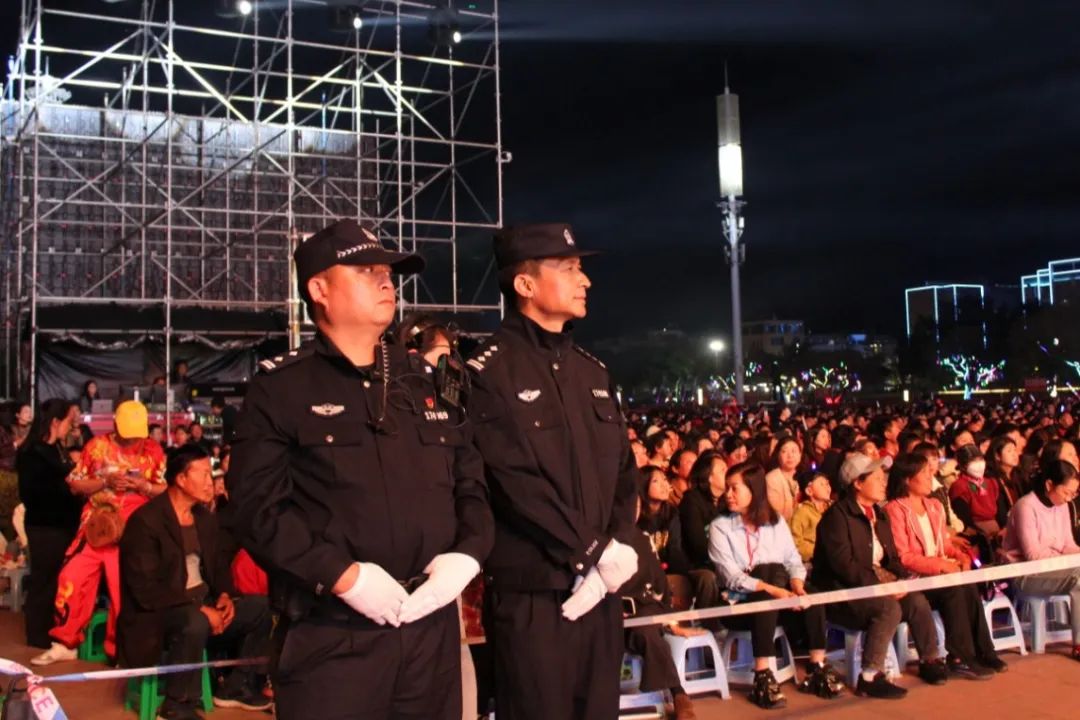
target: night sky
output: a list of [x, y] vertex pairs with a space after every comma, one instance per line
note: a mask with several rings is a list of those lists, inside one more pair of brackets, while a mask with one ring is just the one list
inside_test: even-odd
[[[701, 332], [730, 332], [728, 269], [723, 260], [721, 215], [717, 208], [715, 105], [727, 60], [732, 90], [740, 95], [747, 209], [744, 318], [777, 316], [803, 318], [814, 331], [902, 332], [902, 290], [925, 281], [1011, 283], [1053, 259], [1078, 256], [1080, 229], [1080, 1], [1000, 0], [881, 1], [877, 0], [503, 0], [503, 142], [514, 158], [506, 173], [505, 217], [511, 222], [566, 220], [574, 224], [580, 244], [610, 251], [586, 264], [594, 280], [589, 319], [578, 328], [592, 338], [666, 326]], [[4, 54], [14, 51], [18, 2], [5, 0], [0, 16]]]

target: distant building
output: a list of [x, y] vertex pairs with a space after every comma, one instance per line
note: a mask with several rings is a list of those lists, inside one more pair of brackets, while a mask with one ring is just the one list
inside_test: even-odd
[[821, 334], [813, 333], [806, 338], [805, 346], [808, 351], [820, 353], [837, 352], [855, 352], [866, 358], [879, 357], [890, 358], [895, 356], [897, 351], [897, 342], [895, 338], [883, 335], [871, 335], [864, 333], [836, 334]]
[[986, 328], [983, 316], [986, 292], [984, 285], [966, 284], [941, 284], [905, 289], [905, 309], [906, 331], [908, 339], [921, 324], [933, 329], [935, 343], [940, 344], [944, 336], [950, 338], [954, 345], [970, 348], [979, 344], [983, 348], [987, 346]]
[[747, 355], [764, 354], [779, 356], [783, 354], [786, 348], [801, 342], [806, 338], [806, 332], [804, 322], [800, 320], [786, 320], [772, 319], [772, 320], [744, 322], [742, 328], [744, 351]]
[[1034, 274], [1022, 276], [1020, 282], [1021, 301], [1026, 309], [1063, 304], [1075, 306], [1080, 305], [1080, 258], [1051, 261], [1046, 268], [1037, 270]]

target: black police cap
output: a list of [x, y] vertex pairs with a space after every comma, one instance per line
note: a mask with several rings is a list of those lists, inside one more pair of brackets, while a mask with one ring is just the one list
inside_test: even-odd
[[349, 218], [334, 223], [316, 233], [296, 248], [294, 257], [300, 294], [307, 299], [307, 282], [315, 275], [335, 265], [389, 265], [394, 273], [409, 275], [421, 272], [426, 264], [420, 255], [386, 249], [374, 232]]
[[583, 250], [578, 246], [570, 225], [563, 223], [546, 223], [506, 227], [494, 235], [494, 250], [497, 266], [500, 270], [517, 264], [526, 260], [553, 258], [580, 257], [596, 255], [596, 251]]

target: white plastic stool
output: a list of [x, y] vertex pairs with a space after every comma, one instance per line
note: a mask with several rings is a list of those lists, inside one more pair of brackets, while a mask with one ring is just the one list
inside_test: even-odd
[[[754, 678], [754, 656], [750, 631], [730, 631], [724, 641], [722, 651], [729, 681], [737, 685], [752, 685]], [[789, 641], [783, 628], [778, 625], [774, 633], [774, 644], [779, 642], [782, 664], [778, 664], [775, 655], [769, 658], [769, 667], [778, 683], [796, 679], [796, 674], [794, 658]], [[736, 656], [732, 657], [733, 648]]]
[[622, 669], [629, 667], [630, 671], [630, 678], [620, 677], [620, 691], [623, 693], [636, 693], [640, 686], [642, 674], [642, 658], [636, 655], [625, 653], [623, 657]]
[[[1036, 654], [1045, 654], [1047, 643], [1064, 642], [1072, 643], [1071, 620], [1071, 599], [1069, 595], [1035, 596], [1024, 595], [1017, 598], [1021, 608], [1021, 616], [1028, 620], [1022, 624], [1030, 643], [1032, 652]], [[1051, 629], [1050, 611], [1055, 611], [1054, 623], [1064, 622], [1069, 626], [1064, 629]]]
[[[730, 693], [727, 674], [723, 656], [714, 636], [707, 632], [700, 635], [688, 637], [665, 634], [664, 638], [670, 647], [676, 670], [686, 693], [691, 695], [699, 693], [716, 692], [724, 699], [730, 699]], [[692, 651], [712, 653], [712, 670], [708, 669], [705, 663], [700, 664], [702, 669], [687, 672], [687, 654]], [[691, 673], [696, 677], [688, 677]]]
[[[894, 637], [894, 641], [897, 658], [905, 665], [920, 660], [918, 651], [910, 641], [910, 629], [907, 622], [901, 622], [897, 627]], [[936, 632], [938, 657], [944, 659], [948, 656], [945, 647], [945, 632], [942, 619], [938, 611], [932, 611], [932, 617]]]
[[[1016, 609], [1006, 595], [999, 593], [990, 600], [984, 600], [983, 605], [986, 622], [990, 631], [995, 651], [1018, 649], [1022, 656], [1027, 654], [1022, 628]], [[993, 613], [1008, 611], [1008, 622], [1004, 625], [995, 627], [993, 620]]]
[[[864, 632], [849, 629], [829, 623], [827, 627], [831, 631], [842, 633], [844, 640], [844, 648], [828, 652], [829, 662], [846, 674], [848, 686], [855, 689], [862, 670], [862, 662], [864, 639]], [[894, 644], [888, 643], [884, 672], [887, 678], [898, 678], [901, 674]]]
[[[645, 693], [620, 694], [620, 709], [619, 720], [643, 719], [642, 720], [655, 718], [659, 720], [664, 720], [666, 716], [665, 704], [666, 700], [664, 692], [649, 692]], [[638, 711], [625, 714], [621, 711], [627, 710]]]
[[28, 572], [28, 568], [24, 566], [11, 568], [0, 569], [0, 576], [7, 577], [10, 584], [8, 589], [0, 598], [0, 605], [8, 608], [14, 612], [19, 612], [23, 604], [23, 579]]

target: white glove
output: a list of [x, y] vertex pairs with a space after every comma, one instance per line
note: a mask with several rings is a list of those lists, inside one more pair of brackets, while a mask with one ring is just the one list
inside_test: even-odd
[[480, 565], [476, 559], [464, 553], [446, 553], [435, 556], [424, 571], [429, 577], [402, 604], [400, 612], [401, 623], [410, 623], [420, 619], [454, 601], [462, 592], [468, 584], [480, 571]]
[[579, 577], [579, 581], [576, 585], [572, 594], [562, 605], [562, 615], [571, 622], [575, 621], [587, 613], [603, 600], [607, 592], [604, 581], [595, 566], [588, 573], [583, 580]]
[[638, 557], [636, 552], [631, 546], [612, 540], [605, 549], [596, 566], [608, 592], [615, 593], [638, 571]]
[[378, 565], [373, 563], [357, 563], [359, 570], [357, 579], [349, 589], [337, 596], [356, 611], [366, 616], [380, 625], [390, 624], [395, 627], [400, 626], [399, 613], [404, 601], [408, 598], [408, 594], [399, 582]]

